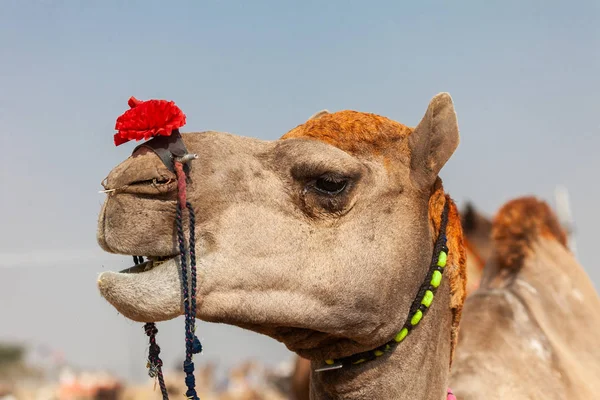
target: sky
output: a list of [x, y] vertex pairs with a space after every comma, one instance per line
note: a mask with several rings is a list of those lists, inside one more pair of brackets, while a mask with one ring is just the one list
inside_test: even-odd
[[[453, 96], [461, 134], [461, 144], [441, 173], [446, 188], [461, 206], [468, 199], [490, 216], [506, 201], [519, 196], [534, 194], [553, 205], [556, 184], [568, 187], [575, 222], [578, 256], [596, 287], [600, 287], [596, 242], [600, 216], [598, 179], [600, 139], [600, 3], [595, 0], [417, 2], [332, 0], [299, 2], [219, 0], [158, 2], [147, 1], [1, 0], [0, 5], [0, 127], [0, 339], [61, 350], [69, 362], [82, 367], [106, 368], [127, 378], [144, 379], [146, 338], [141, 325], [126, 320], [101, 298], [96, 287], [97, 273], [129, 267], [130, 258], [103, 253], [96, 243], [96, 222], [104, 197], [100, 183], [113, 166], [128, 157], [134, 145], [113, 146], [114, 120], [127, 109], [128, 97], [171, 99], [188, 115], [184, 131], [217, 130], [269, 140], [276, 139], [318, 111], [351, 109], [380, 114], [414, 127], [418, 123], [435, 93], [448, 92]], [[272, 364], [292, 358], [284, 346], [268, 338], [235, 328], [199, 322], [198, 329], [206, 351], [200, 360], [218, 360], [224, 367], [251, 357]], [[181, 319], [160, 324], [158, 339], [166, 365], [174, 366], [183, 354], [183, 323]]]

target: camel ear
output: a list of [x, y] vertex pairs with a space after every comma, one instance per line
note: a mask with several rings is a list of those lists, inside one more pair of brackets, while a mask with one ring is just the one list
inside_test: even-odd
[[462, 213], [462, 219], [461, 223], [464, 233], [475, 231], [477, 229], [478, 221], [475, 208], [472, 202], [468, 201], [465, 206], [464, 210]]
[[448, 93], [440, 93], [432, 99], [423, 118], [409, 137], [409, 145], [411, 152], [411, 176], [416, 185], [423, 189], [431, 186], [435, 181], [439, 172], [457, 148], [459, 143], [459, 132], [457, 119], [452, 100]]
[[330, 114], [330, 113], [328, 110], [324, 109], [312, 115], [308, 120], [318, 119], [319, 118], [325, 115]]

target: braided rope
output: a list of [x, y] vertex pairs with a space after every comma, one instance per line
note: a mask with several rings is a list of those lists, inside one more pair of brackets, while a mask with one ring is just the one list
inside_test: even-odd
[[[197, 284], [197, 271], [196, 267], [195, 242], [195, 214], [192, 206], [190, 202], [186, 203], [190, 219], [189, 234], [189, 244], [190, 242], [189, 251], [190, 259], [191, 281], [191, 293], [192, 293], [190, 309], [190, 321], [192, 333], [195, 333], [196, 300]], [[198, 338], [194, 335], [192, 346], [192, 353], [196, 354], [202, 352], [202, 346]]]
[[[193, 354], [201, 353], [202, 349], [201, 343], [195, 334], [196, 302], [196, 292], [197, 276], [195, 252], [195, 216], [192, 206], [186, 199], [186, 182], [187, 178], [183, 169], [183, 164], [179, 161], [175, 161], [175, 166], [178, 182], [178, 204], [176, 216], [176, 223], [181, 265], [183, 298], [184, 304], [186, 357], [183, 366], [184, 371], [186, 374], [185, 381], [187, 388], [185, 395], [188, 399], [195, 400], [200, 400], [195, 389], [194, 363], [192, 362]], [[191, 288], [188, 287], [188, 273], [185, 240], [183, 226], [183, 211], [184, 205], [188, 210], [190, 221], [189, 231], [190, 243], [188, 248], [190, 256], [190, 278]]]
[[[202, 352], [202, 345], [195, 333], [196, 305], [197, 276], [195, 246], [195, 214], [191, 203], [186, 201], [186, 176], [181, 162], [176, 161], [175, 165], [178, 181], [178, 203], [176, 213], [176, 221], [177, 239], [179, 248], [185, 324], [185, 337], [186, 355], [182, 370], [186, 373], [185, 382], [187, 387], [186, 398], [192, 400], [200, 400], [195, 389], [195, 383], [193, 355]], [[154, 323], [149, 322], [144, 325], [145, 331], [149, 338], [149, 348], [148, 365], [150, 377], [157, 377], [161, 391], [164, 400], [169, 399], [162, 371], [162, 361], [159, 356], [160, 350], [155, 337], [158, 331]], [[189, 242], [190, 272], [189, 283], [188, 278], [187, 257], [183, 221], [184, 206], [189, 212]], [[133, 256], [136, 266], [144, 261], [142, 256]]]
[[183, 221], [182, 215], [183, 213], [182, 205], [178, 203], [176, 215], [176, 225], [179, 248], [180, 256], [180, 263], [182, 283], [184, 312], [186, 325], [185, 324], [186, 344], [186, 360], [191, 359], [189, 348], [190, 350], [188, 330], [188, 320], [190, 312], [189, 305], [189, 290], [188, 277], [187, 264], [186, 249], [184, 240]]
[[144, 325], [144, 329], [149, 338], [149, 354], [148, 358], [149, 362], [149, 377], [157, 377], [163, 400], [168, 400], [169, 398], [162, 371], [162, 361], [159, 356], [160, 348], [156, 342], [155, 337], [158, 331], [154, 323], [150, 322]]
[[[158, 380], [160, 389], [162, 394], [163, 400], [168, 400], [169, 398], [162, 370], [163, 363], [159, 355], [160, 353], [160, 348], [156, 341], [156, 335], [158, 330], [153, 322], [149, 322], [144, 325], [145, 332], [149, 338], [149, 345], [148, 366], [149, 371], [148, 373], [151, 378], [157, 378]], [[135, 266], [144, 262], [144, 261], [142, 256], [133, 256]]]

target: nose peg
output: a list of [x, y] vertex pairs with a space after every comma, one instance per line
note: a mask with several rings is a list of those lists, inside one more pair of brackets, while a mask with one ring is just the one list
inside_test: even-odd
[[198, 155], [197, 154], [187, 153], [181, 157], [175, 159], [178, 161], [182, 163], [182, 164], [186, 164], [191, 161], [195, 159], [198, 159]]

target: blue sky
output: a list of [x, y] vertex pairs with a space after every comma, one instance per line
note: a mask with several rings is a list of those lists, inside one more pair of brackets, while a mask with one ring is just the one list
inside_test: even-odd
[[[461, 146], [441, 173], [446, 187], [460, 204], [468, 198], [490, 215], [512, 197], [533, 193], [553, 203], [554, 186], [563, 183], [570, 190], [580, 258], [598, 288], [600, 279], [595, 257], [597, 226], [600, 221], [598, 170], [600, 91], [600, 5], [597, 1], [383, 2], [331, 1], [327, 2], [235, 1], [105, 1], [101, 2], [5, 0], [0, 12], [0, 111], [1, 164], [0, 233], [0, 337], [47, 344], [63, 350], [69, 360], [81, 365], [102, 366], [139, 379], [144, 373], [144, 337], [141, 326], [125, 321], [100, 298], [95, 287], [96, 273], [130, 264], [126, 258], [102, 254], [95, 242], [96, 219], [102, 200], [100, 183], [112, 167], [128, 156], [134, 144], [113, 147], [114, 119], [127, 109], [128, 97], [173, 99], [188, 116], [187, 131], [216, 130], [273, 140], [321, 109], [351, 109], [378, 113], [410, 125], [418, 123], [433, 95], [446, 90], [453, 96], [461, 130]], [[274, 362], [290, 356], [283, 346], [268, 339], [233, 328], [201, 323], [207, 358], [220, 358], [226, 364], [251, 356]], [[163, 353], [180, 358], [184, 344], [178, 320], [159, 326]]]

